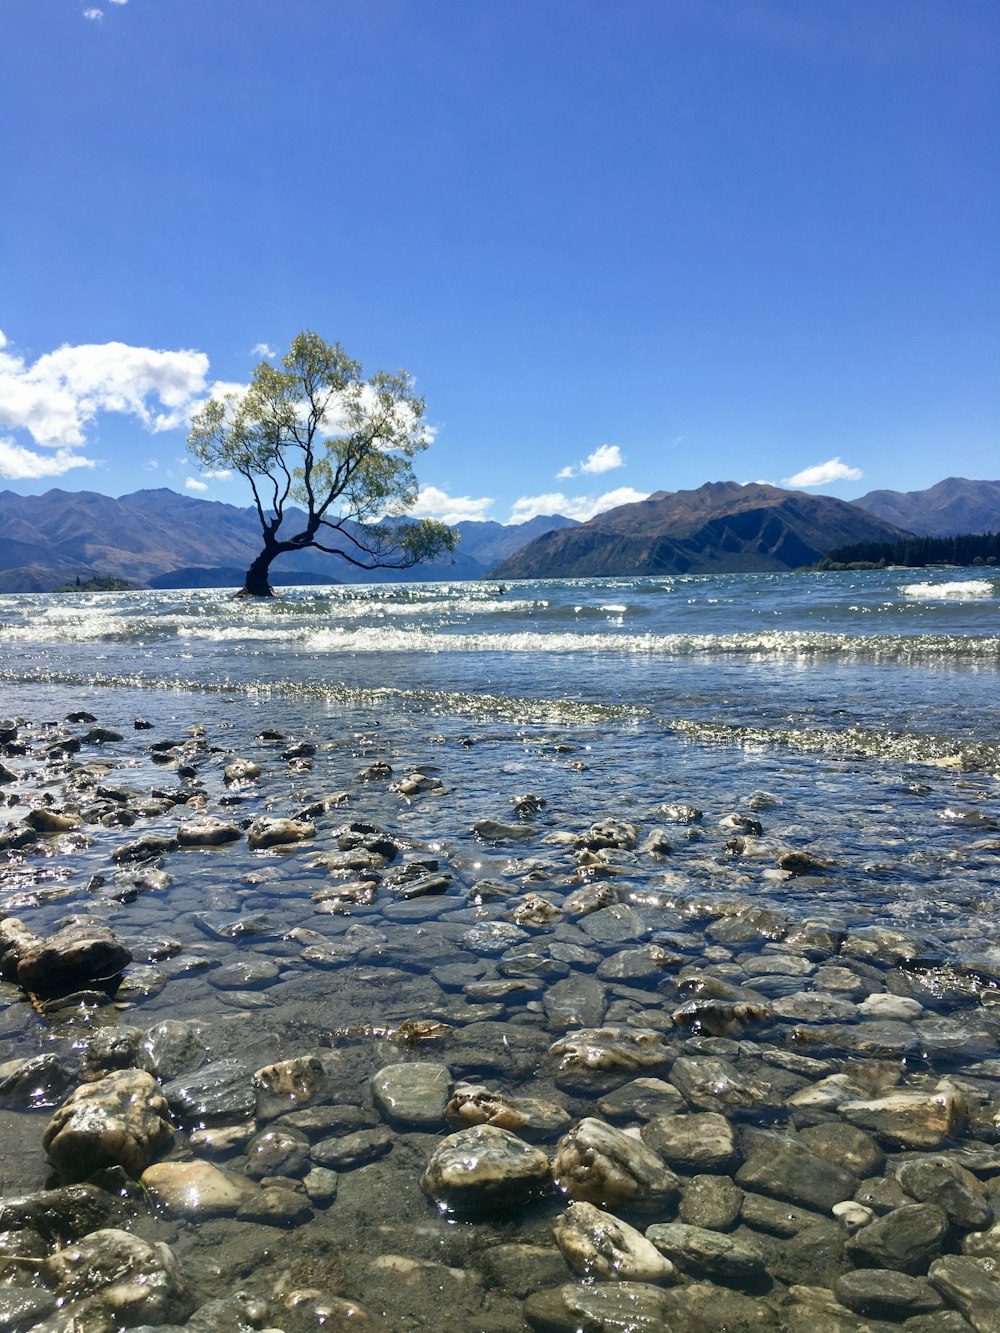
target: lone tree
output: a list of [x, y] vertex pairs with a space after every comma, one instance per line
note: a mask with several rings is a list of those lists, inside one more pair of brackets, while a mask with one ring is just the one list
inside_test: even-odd
[[[454, 548], [455, 534], [439, 521], [407, 519], [419, 493], [411, 459], [430, 442], [423, 420], [425, 402], [415, 394], [408, 374], [379, 372], [364, 380], [361, 365], [348, 357], [338, 343], [331, 346], [309, 331], [298, 334], [279, 366], [259, 364], [245, 393], [230, 393], [208, 400], [194, 417], [188, 439], [189, 452], [205, 467], [234, 469], [249, 481], [263, 533], [263, 549], [248, 568], [240, 597], [274, 596], [268, 577], [272, 562], [284, 553], [313, 548], [338, 556], [361, 569], [404, 569]], [[305, 512], [291, 512], [293, 503]]]

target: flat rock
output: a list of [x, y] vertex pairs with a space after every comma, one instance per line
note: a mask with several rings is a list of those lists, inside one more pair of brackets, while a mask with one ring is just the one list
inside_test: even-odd
[[210, 1063], [165, 1084], [162, 1090], [172, 1108], [184, 1121], [206, 1124], [246, 1118], [255, 1111], [256, 1099], [249, 1069], [237, 1060], [222, 1060]]
[[161, 1162], [148, 1167], [141, 1175], [140, 1182], [150, 1195], [155, 1205], [172, 1217], [201, 1219], [233, 1215], [251, 1192], [246, 1181], [242, 1181], [203, 1161], [189, 1162]]
[[421, 1180], [421, 1187], [443, 1211], [467, 1213], [519, 1205], [547, 1191], [551, 1183], [551, 1169], [545, 1152], [533, 1147], [506, 1130], [482, 1124], [446, 1137], [432, 1155]]
[[254, 821], [248, 832], [248, 844], [253, 851], [277, 846], [294, 844], [305, 841], [315, 836], [315, 826], [308, 822], [284, 818], [271, 818], [261, 817]]
[[978, 1333], [1000, 1333], [1000, 1283], [997, 1279], [995, 1265], [987, 1260], [948, 1254], [938, 1259], [931, 1265], [929, 1275], [930, 1281], [949, 1303], [956, 1307]]
[[712, 1111], [686, 1114], [653, 1115], [641, 1130], [643, 1141], [671, 1165], [687, 1171], [718, 1171], [730, 1169], [739, 1161], [732, 1127], [723, 1115]]
[[991, 1225], [994, 1215], [982, 1185], [973, 1174], [948, 1157], [937, 1156], [915, 1158], [902, 1162], [896, 1170], [896, 1179], [905, 1192], [919, 1202], [932, 1203], [941, 1209], [953, 1224], [966, 1230], [983, 1230]]
[[765, 1259], [763, 1253], [753, 1244], [743, 1239], [683, 1223], [658, 1223], [646, 1229], [646, 1237], [662, 1253], [683, 1269], [736, 1282], [751, 1282], [765, 1275]]
[[391, 1151], [394, 1141], [392, 1135], [383, 1128], [359, 1130], [343, 1136], [322, 1139], [313, 1145], [311, 1153], [314, 1162], [319, 1165], [340, 1170], [349, 1170], [376, 1160]]
[[839, 1113], [850, 1123], [873, 1133], [880, 1139], [893, 1145], [919, 1149], [933, 1149], [958, 1132], [965, 1120], [965, 1105], [953, 1086], [942, 1081], [934, 1091], [926, 1093], [914, 1090], [897, 1091], [880, 1098], [846, 1101], [838, 1107]]
[[574, 972], [567, 977], [557, 981], [545, 990], [543, 1004], [550, 1027], [557, 1029], [580, 1028], [593, 1028], [600, 1025], [608, 1005], [604, 986], [594, 977], [584, 973]]
[[139, 1065], [160, 1080], [169, 1080], [194, 1070], [206, 1061], [207, 1051], [204, 1041], [192, 1025], [184, 1021], [168, 1019], [150, 1029], [141, 1037], [137, 1057]]
[[256, 1113], [259, 1119], [271, 1119], [289, 1112], [310, 1106], [327, 1098], [330, 1092], [330, 1075], [320, 1056], [310, 1054], [291, 1058], [262, 1068], [253, 1073], [252, 1084], [256, 1098]]
[[239, 840], [242, 836], [241, 830], [235, 823], [210, 816], [184, 821], [178, 826], [177, 835], [179, 847], [213, 847], [225, 845]]
[[270, 1176], [296, 1178], [304, 1176], [310, 1169], [311, 1163], [309, 1141], [305, 1134], [293, 1128], [278, 1125], [264, 1130], [253, 1137], [246, 1147], [246, 1173], [253, 1179], [263, 1179]]
[[671, 1068], [670, 1080], [681, 1092], [690, 1105], [708, 1111], [731, 1111], [756, 1110], [776, 1107], [775, 1099], [760, 1082], [746, 1077], [731, 1062], [719, 1057], [700, 1055], [678, 1057]]
[[714, 1231], [727, 1231], [734, 1227], [739, 1219], [745, 1193], [726, 1175], [700, 1174], [694, 1176], [687, 1182], [680, 1207], [680, 1220], [690, 1225]]
[[581, 1029], [560, 1038], [550, 1046], [549, 1053], [557, 1084], [570, 1088], [609, 1090], [607, 1076], [611, 1076], [611, 1087], [625, 1075], [664, 1066], [672, 1056], [660, 1032], [650, 1029], [621, 1026], [606, 1026], [601, 1028]]
[[875, 1219], [870, 1225], [859, 1230], [845, 1242], [845, 1251], [861, 1263], [913, 1275], [925, 1274], [930, 1264], [940, 1253], [948, 1228], [948, 1221], [942, 1210], [930, 1204], [917, 1203], [903, 1206]]
[[927, 1280], [892, 1271], [876, 1269], [861, 1269], [838, 1276], [834, 1281], [833, 1290], [838, 1300], [849, 1309], [861, 1315], [890, 1319], [898, 1319], [939, 1310], [942, 1305], [941, 1298]]
[[393, 1123], [408, 1127], [434, 1129], [440, 1128], [444, 1120], [451, 1082], [450, 1070], [443, 1064], [427, 1062], [410, 1062], [385, 1066], [372, 1078], [372, 1090], [377, 1106], [386, 1119]]
[[567, 1284], [534, 1292], [525, 1302], [524, 1315], [527, 1322], [536, 1333], [629, 1333], [704, 1333], [704, 1325], [685, 1311], [678, 1295], [653, 1284], [633, 1282], [595, 1284]]
[[800, 1143], [784, 1135], [761, 1136], [734, 1179], [741, 1187], [827, 1213], [838, 1203], [852, 1198], [860, 1182], [858, 1178], [844, 1169], [817, 1156]]

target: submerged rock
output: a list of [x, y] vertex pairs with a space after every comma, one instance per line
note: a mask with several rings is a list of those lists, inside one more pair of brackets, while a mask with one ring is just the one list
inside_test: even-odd
[[165, 1162], [152, 1165], [141, 1174], [140, 1182], [155, 1204], [171, 1216], [202, 1219], [233, 1215], [247, 1198], [251, 1188], [246, 1181], [241, 1181], [206, 1162]]
[[484, 1123], [500, 1127], [527, 1139], [548, 1138], [565, 1131], [571, 1122], [570, 1114], [559, 1104], [539, 1098], [512, 1096], [473, 1084], [463, 1084], [456, 1088], [447, 1105], [445, 1113], [448, 1123], [457, 1129]]
[[148, 1073], [131, 1069], [114, 1072], [97, 1081], [78, 1088], [53, 1115], [43, 1135], [43, 1144], [52, 1162], [65, 1175], [73, 1179], [81, 1179], [104, 1167], [119, 1166], [136, 1177], [149, 1165], [159, 1148], [171, 1138], [173, 1131], [168, 1119], [167, 1102], [155, 1081]]
[[586, 1201], [611, 1209], [622, 1207], [646, 1212], [670, 1207], [680, 1195], [680, 1181], [658, 1156], [638, 1138], [597, 1119], [589, 1117], [582, 1120], [558, 1143], [553, 1164], [553, 1173], [557, 1187], [572, 1199]]
[[375, 1075], [372, 1081], [372, 1091], [377, 1105], [385, 1118], [396, 1124], [418, 1128], [437, 1129], [443, 1122], [451, 1081], [450, 1071], [443, 1064], [411, 1062], [386, 1066]]
[[17, 980], [25, 990], [44, 996], [60, 996], [94, 982], [108, 981], [120, 975], [131, 959], [131, 954], [106, 928], [98, 926], [71, 925], [29, 948], [21, 955], [17, 965]]
[[183, 1319], [190, 1311], [191, 1305], [184, 1280], [174, 1256], [164, 1243], [152, 1244], [120, 1230], [98, 1230], [54, 1253], [45, 1265], [58, 1295], [63, 1300], [96, 1295], [120, 1325], [160, 1324]]
[[547, 1155], [506, 1130], [490, 1125], [482, 1125], [463, 1130], [444, 1139], [430, 1158], [421, 1180], [421, 1187], [442, 1210], [466, 1214], [490, 1209], [504, 1209], [520, 1205], [545, 1192], [551, 1184], [552, 1175]]
[[678, 1296], [655, 1285], [638, 1282], [622, 1282], [593, 1285], [568, 1284], [535, 1292], [525, 1301], [524, 1314], [529, 1326], [538, 1333], [643, 1333], [705, 1333], [705, 1325], [686, 1311]]
[[555, 1239], [568, 1265], [580, 1276], [615, 1281], [666, 1282], [674, 1278], [674, 1265], [641, 1233], [611, 1213], [602, 1210], [587, 1202], [574, 1202], [557, 1221], [554, 1228]]

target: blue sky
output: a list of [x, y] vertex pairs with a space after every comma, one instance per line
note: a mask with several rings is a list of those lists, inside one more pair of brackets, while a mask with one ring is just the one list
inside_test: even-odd
[[187, 413], [217, 383], [242, 384], [263, 353], [282, 350], [303, 327], [339, 342], [370, 371], [406, 367], [425, 396], [436, 439], [420, 462], [423, 511], [445, 517], [521, 518], [555, 510], [584, 517], [618, 500], [720, 480], [790, 482], [849, 499], [875, 488], [921, 489], [948, 475], [999, 476], [997, 355], [1000, 7], [990, 0], [399, 0], [0, 0], [0, 181], [0, 485], [28, 494], [57, 486], [116, 494], [158, 485], [243, 505], [250, 497], [238, 479], [204, 475], [184, 458]]

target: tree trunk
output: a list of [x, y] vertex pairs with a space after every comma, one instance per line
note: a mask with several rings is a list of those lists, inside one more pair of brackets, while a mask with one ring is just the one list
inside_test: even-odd
[[235, 596], [239, 598], [272, 597], [276, 595], [268, 580], [269, 567], [280, 551], [280, 547], [266, 547], [251, 564], [246, 574], [243, 588]]

